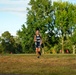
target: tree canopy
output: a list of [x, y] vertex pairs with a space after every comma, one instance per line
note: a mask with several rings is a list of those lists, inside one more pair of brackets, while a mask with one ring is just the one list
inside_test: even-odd
[[[75, 38], [76, 34], [76, 5], [68, 2], [64, 2], [60, 1], [56, 2], [52, 2], [54, 3], [52, 4], [51, 0], [30, 0], [29, 4], [30, 8], [27, 8], [27, 19], [26, 23], [22, 25], [21, 29], [17, 31], [17, 37], [15, 38], [7, 31], [3, 33], [0, 39], [0, 45], [1, 47], [4, 46], [3, 50], [6, 50], [10, 52], [12, 51], [14, 53], [34, 53], [35, 51], [34, 37], [36, 29], [37, 28], [39, 28], [40, 32], [40, 34], [42, 37], [43, 47], [44, 45], [43, 49], [45, 53], [59, 53], [61, 51], [63, 53], [65, 53], [67, 49], [68, 49], [70, 53], [74, 52], [74, 48], [76, 45], [76, 36]], [[7, 42], [8, 44], [8, 45], [6, 44]]]

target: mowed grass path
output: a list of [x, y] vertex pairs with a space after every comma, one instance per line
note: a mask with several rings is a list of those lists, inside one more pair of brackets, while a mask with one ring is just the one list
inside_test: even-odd
[[66, 55], [42, 55], [39, 59], [35, 56], [37, 55], [16, 55], [12, 54], [10, 55], [0, 55], [0, 74], [16, 74], [23, 75], [21, 74], [26, 75], [76, 75], [76, 55], [68, 55], [70, 54]]

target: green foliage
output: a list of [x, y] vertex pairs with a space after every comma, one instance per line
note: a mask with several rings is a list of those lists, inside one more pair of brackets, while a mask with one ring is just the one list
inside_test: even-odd
[[27, 19], [26, 24], [27, 25], [23, 24], [21, 29], [18, 31], [17, 32], [18, 37], [17, 35], [17, 37], [13, 37], [8, 31], [5, 31], [0, 38], [0, 53], [11, 53], [9, 52], [16, 53], [33, 53], [35, 52], [34, 37], [36, 29], [37, 28], [39, 28], [40, 32], [40, 34], [42, 37], [43, 46], [44, 46], [43, 50], [45, 50], [42, 52], [47, 53], [59, 53], [61, 49], [63, 54], [67, 49], [68, 49], [70, 53], [74, 52], [73, 48], [72, 47], [76, 45], [76, 36], [75, 38], [76, 34], [76, 5], [72, 4], [68, 2], [62, 2], [62, 0], [58, 2], [54, 2], [52, 6], [52, 4], [51, 0], [30, 0], [29, 4], [30, 8], [27, 8], [28, 11], [27, 15]]
[[[22, 47], [23, 50], [21, 51], [24, 53], [34, 52], [34, 50], [32, 50], [34, 45], [32, 44], [34, 43], [33, 40], [34, 34], [32, 29], [30, 29], [32, 28], [28, 29], [24, 26], [26, 25], [22, 25], [22, 29], [17, 32], [17, 36], [18, 34], [19, 36]], [[30, 31], [31, 31], [31, 32], [30, 33]]]
[[6, 30], [3, 34], [2, 32], [2, 35], [0, 39], [0, 53], [17, 53], [22, 52], [21, 50], [22, 48], [20, 47], [22, 46], [18, 44], [20, 43], [17, 44], [13, 36], [7, 31]]
[[[55, 22], [58, 33], [57, 36], [58, 34], [61, 38], [61, 41], [60, 41], [62, 45], [62, 50], [64, 54], [64, 51], [65, 47], [64, 49], [65, 43], [68, 39], [69, 41], [69, 36], [71, 36], [74, 31], [76, 24], [75, 26], [76, 22], [75, 19], [76, 21], [75, 17], [76, 19], [76, 11], [75, 13], [76, 9], [75, 10], [76, 6], [70, 3], [66, 2], [54, 2], [54, 6], [55, 16]], [[66, 38], [66, 39], [65, 40], [65, 38]], [[67, 44], [67, 46], [68, 46], [68, 45]]]
[[3, 52], [6, 53], [15, 52], [12, 50], [14, 50], [12, 46], [13, 46], [14, 39], [13, 38], [9, 32], [7, 31], [5, 31], [2, 35], [2, 43], [1, 43], [3, 48]]
[[41, 34], [44, 47], [45, 54], [46, 53], [51, 52], [50, 49], [53, 48], [56, 50], [54, 51], [58, 53], [61, 49], [62, 50], [64, 54], [64, 50], [66, 49], [69, 49], [71, 53], [72, 47], [71, 49], [72, 45], [72, 42], [75, 40], [70, 40], [71, 37], [76, 35], [71, 35], [74, 33], [76, 26], [76, 6], [68, 2], [61, 2], [63, 1], [58, 2], [54, 2], [52, 6], [51, 1], [52, 0], [30, 0], [29, 4], [30, 6], [31, 7], [26, 9], [28, 10], [27, 18], [26, 27], [23, 23], [21, 30], [20, 29], [17, 33], [21, 43], [23, 50], [23, 52], [28, 53], [34, 52], [35, 49], [34, 44], [33, 38], [34, 38], [36, 28], [38, 27], [40, 30], [40, 32]]
[[[18, 33], [19, 37], [23, 40], [21, 40], [23, 48], [23, 50], [25, 53], [33, 51], [32, 52], [35, 50], [34, 44], [34, 40], [32, 39], [34, 39], [35, 31], [37, 27], [40, 29], [41, 37], [42, 35], [43, 45], [50, 47], [51, 42], [53, 44], [55, 41], [55, 35], [53, 31], [54, 31], [53, 15], [53, 9], [51, 3], [51, 1], [47, 0], [48, 1], [44, 0], [30, 0], [29, 6], [30, 4], [31, 8], [31, 9], [28, 8], [27, 20], [26, 24], [27, 24], [26, 28], [23, 24], [22, 27], [22, 29], [18, 31]], [[53, 37], [53, 41], [52, 39]]]
[[72, 42], [73, 45], [76, 45], [76, 28], [74, 33], [73, 31], [72, 37], [70, 38]]

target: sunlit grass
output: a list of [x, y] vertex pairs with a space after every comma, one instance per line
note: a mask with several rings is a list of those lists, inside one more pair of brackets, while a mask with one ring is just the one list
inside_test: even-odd
[[25, 55], [21, 54], [22, 55], [17, 55], [11, 54], [13, 55], [0, 55], [0, 74], [25, 74], [29, 75], [27, 74], [32, 75], [76, 75], [76, 55], [68, 55], [70, 54], [66, 55], [43, 55], [38, 59], [35, 54], [33, 55], [34, 54], [28, 55], [29, 54]]

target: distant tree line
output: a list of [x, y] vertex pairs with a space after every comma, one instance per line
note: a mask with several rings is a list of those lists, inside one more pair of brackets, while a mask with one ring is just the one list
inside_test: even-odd
[[[62, 2], [61, 0], [57, 2], [55, 2], [52, 4], [51, 0], [30, 0], [29, 5], [31, 7], [26, 9], [28, 10], [27, 16], [27, 20], [26, 24], [23, 24], [21, 29], [17, 31], [17, 37], [13, 37], [13, 36], [7, 32], [4, 32], [2, 35], [0, 40], [1, 40], [0, 44], [1, 48], [0, 46], [0, 51], [4, 52], [23, 53], [33, 53], [35, 52], [34, 37], [36, 28], [39, 28], [40, 30], [40, 31], [42, 38], [43, 43], [43, 47], [42, 49], [43, 53], [54, 53], [52, 54], [59, 53], [71, 53], [75, 54], [76, 46], [76, 5], [68, 2]], [[7, 33], [8, 33], [8, 35], [7, 37]]]
[[0, 53], [4, 53], [2, 54], [9, 53], [9, 54], [16, 53], [22, 53], [22, 47], [17, 37], [12, 36], [8, 31], [4, 31], [6, 32], [2, 33], [2, 36], [0, 38]]

